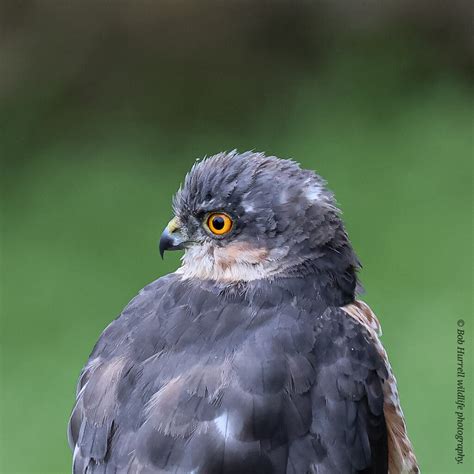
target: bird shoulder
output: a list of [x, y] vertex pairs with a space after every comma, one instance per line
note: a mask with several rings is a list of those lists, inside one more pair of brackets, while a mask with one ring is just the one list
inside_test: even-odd
[[343, 311], [353, 318], [367, 330], [373, 343], [376, 347], [386, 366], [388, 377], [383, 386], [384, 396], [384, 413], [387, 426], [389, 458], [389, 474], [418, 474], [420, 471], [412, 445], [408, 436], [403, 412], [401, 408], [396, 379], [390, 364], [387, 353], [380, 340], [382, 333], [381, 326], [377, 317], [368, 305], [362, 301], [357, 300], [352, 303], [342, 307]]

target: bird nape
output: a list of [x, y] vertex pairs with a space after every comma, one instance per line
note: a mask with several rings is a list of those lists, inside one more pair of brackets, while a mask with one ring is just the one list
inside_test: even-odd
[[399, 403], [395, 378], [380, 340], [379, 322], [368, 306], [356, 299], [358, 261], [346, 232], [332, 193], [314, 172], [301, 169], [297, 163], [252, 152], [240, 154], [234, 152], [217, 154], [194, 165], [173, 200], [174, 216], [160, 238], [160, 253], [184, 248], [181, 268], [146, 286], [102, 333], [79, 379], [75, 405], [69, 423], [69, 442], [73, 451], [73, 473], [253, 473], [257, 474], [416, 473], [418, 469]]

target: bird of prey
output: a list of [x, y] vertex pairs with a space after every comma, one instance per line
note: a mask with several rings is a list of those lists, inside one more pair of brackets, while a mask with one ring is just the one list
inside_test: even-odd
[[73, 455], [73, 473], [283, 474], [414, 473], [419, 472], [400, 406], [395, 379], [380, 339], [380, 327], [376, 317], [367, 305], [356, 299], [358, 288], [357, 272], [360, 265], [349, 240], [333, 195], [319, 176], [291, 161], [253, 152], [239, 154], [235, 151], [214, 156], [195, 163], [173, 200], [174, 217], [160, 236], [160, 251], [184, 249], [181, 268], [147, 285], [102, 333], [80, 377], [68, 433]]

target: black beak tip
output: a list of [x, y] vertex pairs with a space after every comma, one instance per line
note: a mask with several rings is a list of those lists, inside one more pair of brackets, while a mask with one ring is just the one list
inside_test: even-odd
[[170, 240], [167, 236], [163, 236], [160, 238], [159, 245], [159, 252], [162, 259], [164, 259], [164, 254], [167, 249], [170, 248]]

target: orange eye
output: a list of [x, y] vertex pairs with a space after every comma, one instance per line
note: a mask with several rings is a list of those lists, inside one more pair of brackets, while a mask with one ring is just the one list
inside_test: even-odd
[[208, 217], [207, 221], [207, 225], [210, 231], [216, 235], [223, 235], [227, 233], [232, 229], [233, 223], [232, 219], [226, 214], [222, 213], [213, 213]]

